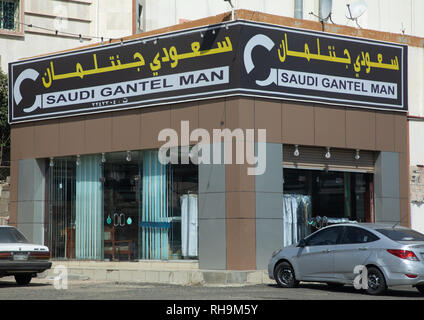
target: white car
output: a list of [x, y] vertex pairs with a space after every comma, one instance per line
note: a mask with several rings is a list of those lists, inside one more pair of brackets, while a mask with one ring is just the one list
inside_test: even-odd
[[20, 285], [27, 285], [36, 274], [51, 268], [50, 255], [49, 249], [46, 246], [29, 243], [25, 236], [14, 227], [10, 226], [0, 226], [0, 277], [14, 276], [16, 281]]

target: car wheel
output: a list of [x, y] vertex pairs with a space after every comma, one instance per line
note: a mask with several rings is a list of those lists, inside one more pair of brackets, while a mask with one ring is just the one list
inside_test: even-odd
[[297, 286], [299, 282], [295, 279], [295, 274], [293, 269], [291, 265], [287, 262], [280, 262], [276, 267], [274, 273], [274, 277], [279, 287], [288, 288], [293, 288]]
[[424, 285], [417, 285], [416, 287], [418, 291], [422, 294], [424, 294]]
[[370, 267], [369, 269], [368, 267], [368, 289], [366, 289], [366, 292], [371, 295], [379, 295], [384, 293], [387, 289], [387, 287], [385, 279], [383, 274], [379, 269], [374, 267]]
[[32, 278], [32, 275], [30, 274], [19, 274], [14, 276], [16, 281], [18, 285], [28, 285], [30, 282]]

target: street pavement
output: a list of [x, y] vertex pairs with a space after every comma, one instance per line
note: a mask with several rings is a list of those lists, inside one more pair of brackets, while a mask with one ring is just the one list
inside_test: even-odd
[[393, 287], [383, 296], [369, 296], [355, 289], [351, 286], [345, 286], [341, 288], [331, 289], [324, 284], [310, 283], [301, 283], [300, 288], [288, 289], [283, 289], [272, 284], [250, 285], [206, 285], [184, 286], [164, 284], [152, 284], [140, 282], [131, 283], [126, 282], [83, 280], [79, 279], [69, 280], [67, 289], [55, 289], [54, 280], [46, 278], [34, 278], [28, 286], [18, 286], [15, 282], [13, 277], [0, 278], [0, 301], [11, 300], [138, 300], [260, 300], [424, 300], [424, 296], [419, 293], [414, 287]]

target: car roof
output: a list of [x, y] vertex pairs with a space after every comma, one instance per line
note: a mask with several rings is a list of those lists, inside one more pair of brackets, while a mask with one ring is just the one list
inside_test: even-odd
[[334, 226], [358, 226], [370, 229], [376, 230], [377, 229], [410, 229], [406, 227], [405, 227], [395, 223], [396, 224], [386, 223], [358, 223], [352, 222], [354, 223], [343, 223], [330, 225], [329, 227]]

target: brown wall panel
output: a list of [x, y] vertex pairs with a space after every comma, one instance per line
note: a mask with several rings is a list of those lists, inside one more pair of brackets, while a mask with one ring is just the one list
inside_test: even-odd
[[216, 99], [212, 100], [199, 101], [199, 127], [209, 131], [212, 139], [213, 137], [213, 129], [222, 129], [227, 128], [226, 119], [226, 114], [225, 99]]
[[315, 144], [319, 146], [324, 146], [345, 148], [346, 144], [346, 110], [343, 108], [335, 108], [327, 107], [315, 106]]
[[254, 98], [232, 97], [226, 99], [226, 123], [225, 128], [228, 128], [232, 130], [239, 128], [244, 129], [255, 129], [254, 108]]
[[19, 160], [12, 160], [10, 163], [10, 196], [9, 200], [12, 201], [17, 201], [18, 199], [18, 168], [18, 164]]
[[171, 127], [171, 106], [157, 106], [159, 107], [145, 108], [141, 109], [141, 149], [149, 149], [158, 148], [164, 144], [165, 142], [158, 140], [159, 133], [163, 129]]
[[85, 117], [74, 117], [69, 119], [61, 119], [59, 123], [59, 156], [71, 155], [84, 154], [85, 125]]
[[407, 153], [399, 153], [399, 197], [402, 198], [408, 198], [409, 196], [409, 180], [410, 182], [409, 173], [409, 158]]
[[226, 229], [227, 247], [227, 269], [232, 270], [251, 270], [256, 269], [256, 242], [255, 219], [227, 219]]
[[346, 112], [346, 147], [350, 148], [368, 150], [375, 150], [375, 112], [366, 110], [352, 110], [348, 109]]
[[255, 100], [255, 129], [266, 129], [266, 141], [270, 143], [281, 143], [282, 127], [282, 109], [281, 102], [278, 100], [261, 99], [257, 98]]
[[141, 125], [141, 121], [140, 110], [134, 110], [119, 112], [115, 112], [111, 113], [112, 123], [112, 151], [135, 150], [140, 149], [141, 141], [140, 142]]
[[410, 218], [410, 203], [408, 198], [400, 198], [400, 209], [401, 211], [400, 216], [401, 224], [402, 226], [411, 227]]
[[395, 130], [394, 125], [395, 127], [394, 115], [390, 113], [386, 113], [376, 112], [376, 149], [379, 150], [389, 152], [395, 152]]
[[34, 133], [35, 127], [30, 124], [17, 124], [11, 126], [11, 160], [23, 159], [28, 158], [35, 158], [35, 143], [34, 141], [35, 137]]
[[10, 201], [9, 206], [9, 218], [8, 225], [17, 226], [18, 208], [18, 202], [16, 201]]
[[189, 135], [194, 129], [198, 128], [198, 119], [199, 117], [198, 102], [189, 102], [191, 103], [177, 104], [171, 106], [171, 128], [177, 131], [179, 139], [181, 143], [181, 121], [189, 121]]
[[42, 122], [34, 128], [35, 152], [35, 157], [38, 158], [53, 156], [57, 155], [59, 152], [59, 120], [48, 120]]
[[253, 219], [255, 218], [255, 192], [232, 192], [226, 191], [226, 218], [229, 219], [243, 218], [244, 219], [248, 218]]
[[111, 135], [112, 124], [111, 117], [110, 113], [105, 113], [91, 116], [87, 116], [85, 122], [85, 138], [84, 153], [89, 154], [104, 152], [111, 152], [111, 141], [112, 133]]
[[314, 118], [314, 108], [310, 105], [294, 103], [288, 103], [282, 102], [282, 142], [286, 144], [315, 145]]
[[232, 165], [226, 165], [226, 192], [233, 191], [244, 191], [242, 192], [248, 191], [255, 192], [255, 180], [254, 175], [248, 175], [247, 172], [248, 168], [253, 166], [246, 164], [237, 164], [236, 165], [234, 161]]
[[394, 117], [394, 122], [395, 128], [394, 132], [395, 136], [395, 151], [398, 152], [407, 152], [408, 148], [408, 137], [407, 128], [408, 124], [407, 121], [407, 117], [403, 113], [401, 114], [395, 114]]

